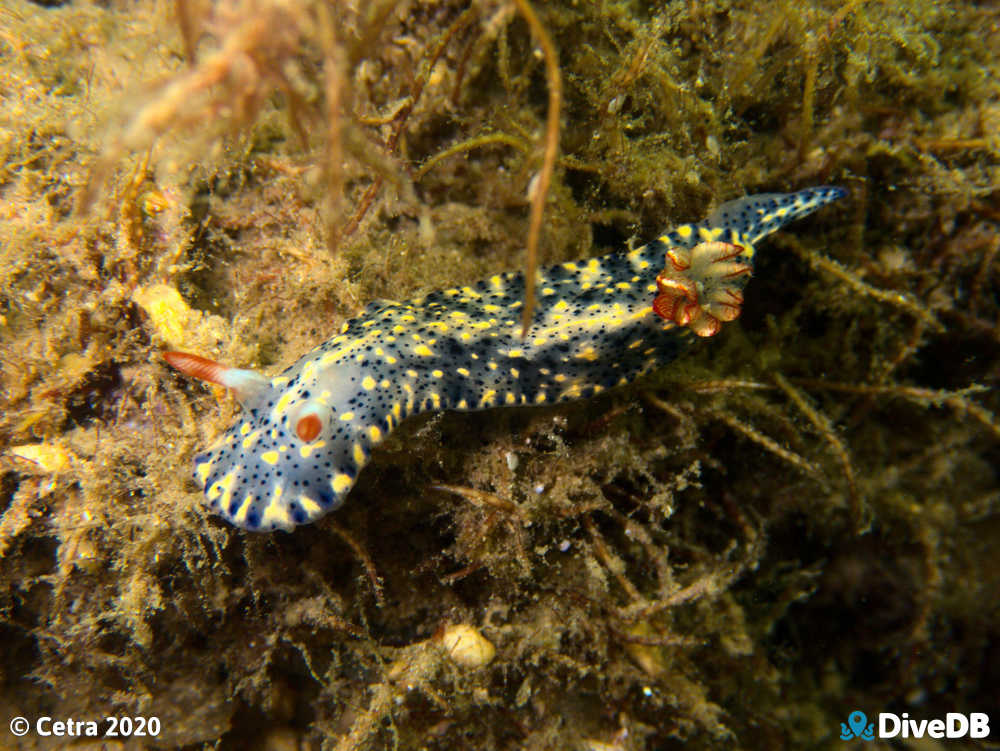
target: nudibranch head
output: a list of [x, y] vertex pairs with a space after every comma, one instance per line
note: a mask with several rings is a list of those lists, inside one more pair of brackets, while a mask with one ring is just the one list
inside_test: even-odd
[[243, 407], [243, 416], [206, 451], [194, 457], [194, 478], [203, 488], [212, 509], [237, 526], [250, 530], [290, 529], [311, 522], [340, 505], [353, 482], [356, 471], [367, 458], [367, 448], [355, 447], [351, 456], [344, 456], [344, 434], [349, 427], [328, 403], [327, 393], [315, 387], [314, 368], [302, 367], [271, 380], [253, 371], [231, 368], [190, 353], [170, 352], [163, 354], [168, 363], [184, 373], [234, 390]]
[[752, 270], [750, 265], [739, 259], [747, 253], [743, 246], [719, 241], [702, 242], [692, 248], [673, 247], [667, 250], [665, 268], [656, 278], [658, 294], [653, 303], [653, 311], [665, 320], [679, 326], [687, 326], [699, 337], [710, 337], [720, 330], [722, 322], [733, 320], [739, 316], [743, 300], [742, 287]]

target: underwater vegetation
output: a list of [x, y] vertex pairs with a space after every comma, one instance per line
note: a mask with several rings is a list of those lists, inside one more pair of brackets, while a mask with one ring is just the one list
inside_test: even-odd
[[[1000, 442], [1000, 25], [994, 8], [969, 2], [645, 3], [252, 0], [41, 4], [12, 0], [0, 8], [0, 703], [7, 716], [158, 716], [157, 738], [95, 742], [90, 748], [463, 749], [801, 748], [833, 745], [852, 710], [938, 717], [949, 711], [987, 711], [998, 694]], [[828, 184], [845, 186], [849, 196], [761, 244], [739, 319], [635, 384], [568, 404], [422, 416], [406, 422], [377, 448], [343, 508], [294, 534], [247, 535], [210, 515], [189, 472], [193, 454], [227, 429], [240, 409], [233, 397], [174, 374], [159, 353], [177, 349], [275, 375], [376, 299], [402, 300], [513, 269], [555, 263], [637, 246], [738, 196]]]

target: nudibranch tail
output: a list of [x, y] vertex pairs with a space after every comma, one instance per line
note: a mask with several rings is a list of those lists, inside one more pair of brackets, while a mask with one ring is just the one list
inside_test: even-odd
[[403, 302], [377, 301], [342, 326], [339, 333], [271, 379], [249, 370], [229, 368], [193, 354], [165, 353], [166, 362], [185, 373], [235, 390], [243, 406], [243, 416], [207, 451], [195, 457], [195, 477], [214, 511], [245, 530], [289, 530], [317, 519], [341, 505], [377, 445], [407, 417], [428, 410], [473, 410], [510, 405], [550, 404], [587, 397], [626, 383], [673, 360], [694, 335], [708, 337], [739, 315], [745, 285], [752, 272], [756, 241], [783, 225], [845, 195], [841, 188], [819, 187], [784, 195], [751, 196], [727, 203], [702, 223], [679, 225], [641, 248], [545, 267], [537, 271], [538, 300], [533, 323], [524, 338], [520, 331], [525, 279], [517, 272], [498, 273], [473, 285], [445, 289]]
[[736, 230], [752, 245], [765, 236], [774, 232], [791, 222], [814, 212], [820, 208], [847, 195], [847, 190], [834, 186], [821, 186], [787, 194], [761, 194], [743, 197], [724, 203], [703, 222], [703, 226]]

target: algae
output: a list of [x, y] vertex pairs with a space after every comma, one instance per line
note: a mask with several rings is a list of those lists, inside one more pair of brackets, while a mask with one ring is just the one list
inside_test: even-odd
[[[465, 748], [488, 749], [791, 748], [832, 746], [848, 713], [987, 711], [998, 694], [998, 573], [1000, 300], [1000, 27], [989, 5], [861, 2], [534, 3], [539, 21], [557, 50], [562, 89], [558, 150], [538, 249], [541, 262], [593, 255], [702, 216], [731, 196], [834, 182], [852, 196], [762, 246], [742, 318], [645, 381], [580, 404], [423, 417], [405, 423], [380, 449], [341, 511], [292, 535], [247, 535], [208, 515], [188, 476], [191, 454], [229, 424], [237, 405], [171, 372], [157, 354], [168, 345], [270, 373], [294, 361], [372, 299], [406, 297], [522, 265], [549, 104], [544, 52], [515, 3], [381, 0], [371, 3], [247, 0], [38, 5], [12, 0], [0, 8], [0, 510], [0, 705], [9, 717], [159, 716], [159, 737], [102, 741], [91, 748]], [[62, 746], [28, 735], [23, 747]]]

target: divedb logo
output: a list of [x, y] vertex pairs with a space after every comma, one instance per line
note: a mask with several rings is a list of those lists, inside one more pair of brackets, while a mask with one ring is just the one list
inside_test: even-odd
[[896, 738], [913, 738], [956, 739], [968, 737], [974, 739], [980, 739], [989, 736], [989, 716], [985, 713], [947, 713], [944, 719], [911, 719], [906, 711], [900, 715], [888, 712], [878, 713], [877, 724], [869, 721], [865, 713], [859, 710], [854, 710], [849, 715], [846, 723], [841, 723], [840, 740], [872, 740], [877, 737], [885, 739]]

